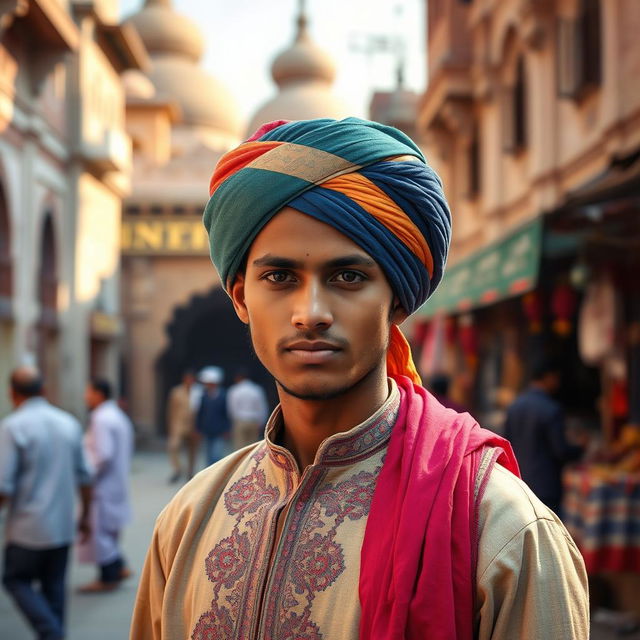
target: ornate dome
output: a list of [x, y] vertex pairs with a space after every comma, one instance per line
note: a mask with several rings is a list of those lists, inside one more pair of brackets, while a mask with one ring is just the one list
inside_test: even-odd
[[275, 82], [281, 87], [293, 81], [320, 80], [331, 84], [335, 78], [335, 65], [328, 55], [313, 42], [308, 34], [306, 17], [302, 14], [298, 18], [298, 30], [296, 38], [293, 44], [277, 56], [272, 65], [272, 76]]
[[151, 57], [151, 68], [147, 74], [159, 94], [176, 101], [182, 114], [181, 123], [188, 126], [206, 127], [237, 137], [242, 133], [242, 124], [236, 103], [226, 88], [202, 69], [198, 64], [204, 49], [204, 41], [198, 26], [187, 18], [174, 11], [170, 0], [147, 0], [142, 10], [128, 19], [138, 31]]
[[349, 115], [347, 107], [333, 92], [331, 86], [335, 77], [335, 67], [330, 57], [312, 41], [307, 31], [307, 20], [304, 14], [303, 4], [297, 19], [298, 30], [293, 44], [277, 56], [272, 65], [272, 75], [279, 88], [277, 95], [260, 107], [253, 117], [246, 133], [251, 136], [263, 123], [281, 119], [288, 120], [302, 120], [323, 117], [340, 119]]
[[186, 124], [207, 126], [224, 131], [237, 136], [242, 133], [242, 123], [234, 100], [226, 88], [202, 69], [186, 60], [175, 57], [164, 57], [153, 61], [149, 76], [159, 93], [173, 97], [179, 104], [182, 114], [182, 122]]
[[258, 109], [253, 117], [247, 130], [249, 136], [253, 134], [262, 124], [280, 119], [291, 120], [304, 120], [324, 117], [328, 118], [341, 119], [351, 114], [345, 104], [328, 89], [325, 83], [311, 82], [296, 85], [284, 88], [281, 92]]
[[204, 41], [198, 26], [186, 17], [174, 11], [169, 0], [146, 0], [144, 8], [139, 12], [128, 19], [137, 29], [148, 51], [152, 56], [166, 54], [175, 54], [187, 57], [194, 62], [198, 62], [202, 56], [204, 49]]
[[138, 70], [134, 69], [127, 69], [120, 75], [124, 86], [126, 97], [141, 100], [147, 100], [152, 98], [156, 95], [156, 90], [152, 82], [145, 74]]

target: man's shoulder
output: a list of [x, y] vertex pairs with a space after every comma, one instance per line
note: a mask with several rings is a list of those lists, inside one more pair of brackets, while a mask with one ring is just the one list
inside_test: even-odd
[[2, 420], [1, 425], [5, 425], [10, 428], [17, 427], [23, 424], [35, 422], [44, 417], [50, 420], [67, 425], [79, 426], [78, 420], [70, 413], [54, 405], [43, 399], [43, 400], [35, 404], [26, 402], [12, 412]]
[[564, 539], [573, 546], [573, 543], [560, 520], [548, 507], [541, 502], [524, 482], [499, 464], [495, 464], [489, 476], [483, 493], [480, 497], [478, 531], [480, 535], [479, 566], [492, 560], [515, 539], [540, 526], [544, 527], [547, 533]]

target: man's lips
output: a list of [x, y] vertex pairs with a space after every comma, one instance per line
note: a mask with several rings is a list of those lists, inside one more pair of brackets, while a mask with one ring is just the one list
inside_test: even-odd
[[291, 355], [297, 360], [306, 364], [321, 364], [335, 357], [342, 349], [338, 346], [332, 343], [324, 341], [297, 341], [287, 345], [284, 350]]

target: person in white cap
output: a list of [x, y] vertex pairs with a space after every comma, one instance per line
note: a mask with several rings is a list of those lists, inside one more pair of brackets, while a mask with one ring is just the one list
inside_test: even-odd
[[227, 411], [227, 404], [226, 391], [221, 385], [224, 375], [221, 368], [213, 366], [207, 366], [200, 372], [199, 379], [204, 388], [199, 408], [196, 417], [196, 430], [205, 437], [205, 456], [206, 464], [210, 465], [221, 459], [226, 455], [231, 432], [231, 425]]

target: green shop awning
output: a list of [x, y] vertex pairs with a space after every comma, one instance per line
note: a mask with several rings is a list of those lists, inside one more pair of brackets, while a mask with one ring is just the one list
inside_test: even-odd
[[470, 256], [446, 271], [442, 281], [435, 293], [417, 312], [420, 315], [432, 316], [439, 311], [462, 311], [491, 304], [506, 298], [527, 292], [536, 287], [540, 260], [543, 221], [539, 218], [522, 227], [497, 243]]

